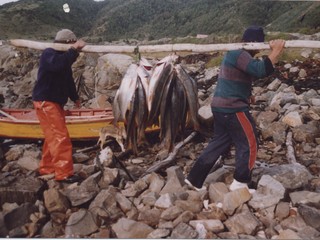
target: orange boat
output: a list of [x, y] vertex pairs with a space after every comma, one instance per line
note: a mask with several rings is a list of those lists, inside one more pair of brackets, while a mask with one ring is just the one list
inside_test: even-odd
[[[72, 140], [99, 138], [99, 130], [103, 127], [112, 126], [114, 118], [111, 107], [108, 109], [82, 109], [66, 110], [66, 122], [69, 133]], [[43, 139], [44, 137], [34, 109], [0, 109], [0, 138], [14, 138], [37, 139]]]

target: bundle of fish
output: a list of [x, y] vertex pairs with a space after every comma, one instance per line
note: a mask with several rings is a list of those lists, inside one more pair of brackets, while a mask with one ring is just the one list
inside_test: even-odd
[[199, 130], [198, 113], [198, 107], [197, 87], [196, 82], [192, 79], [178, 62], [179, 57], [176, 55], [169, 55], [156, 63], [154, 66], [143, 57], [138, 64], [131, 64], [126, 73], [115, 96], [113, 103], [113, 111], [115, 122], [123, 121], [126, 129], [126, 149], [132, 149], [134, 153], [138, 152], [137, 146], [141, 143], [145, 141], [145, 128], [155, 125], [159, 126], [160, 130], [160, 138], [163, 145], [169, 152], [172, 151], [174, 143], [178, 134], [183, 133], [187, 125], [193, 126], [195, 130]]

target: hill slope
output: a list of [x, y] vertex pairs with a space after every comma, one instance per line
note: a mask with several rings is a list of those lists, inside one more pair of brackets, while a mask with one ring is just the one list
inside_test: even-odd
[[45, 40], [50, 39], [55, 35], [56, 31], [62, 28], [70, 28], [79, 36], [86, 37], [93, 42], [108, 41], [113, 41], [121, 39], [128, 39], [149, 40], [167, 37], [173, 38], [201, 34], [217, 35], [226, 34], [240, 34], [246, 26], [253, 24], [261, 25], [270, 31], [314, 33], [320, 30], [320, 2], [300, 1], [287, 2], [279, 1], [244, 0], [134, 0], [106, 0], [98, 3], [92, 0], [67, 0], [71, 10], [69, 14], [63, 11], [62, 6], [67, 1], [63, 0], [22, 0], [0, 6], [0, 39], [21, 38]]

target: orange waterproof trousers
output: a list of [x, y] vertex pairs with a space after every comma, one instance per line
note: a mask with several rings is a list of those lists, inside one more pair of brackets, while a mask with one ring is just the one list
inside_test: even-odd
[[73, 174], [72, 147], [72, 145], [66, 125], [65, 120], [65, 114], [63, 108], [58, 104], [53, 102], [43, 101], [34, 101], [33, 103], [45, 138], [42, 151], [42, 158], [40, 162], [39, 169], [40, 175], [55, 173], [55, 180], [62, 180]]

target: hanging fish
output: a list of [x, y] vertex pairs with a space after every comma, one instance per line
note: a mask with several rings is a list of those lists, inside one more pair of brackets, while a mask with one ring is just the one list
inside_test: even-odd
[[137, 68], [138, 73], [136, 97], [137, 99], [135, 107], [135, 122], [134, 126], [136, 127], [137, 131], [137, 143], [140, 144], [144, 142], [145, 142], [145, 130], [147, 126], [148, 113], [147, 102], [147, 95], [149, 87], [150, 78], [152, 73], [153, 67], [145, 58], [141, 58], [138, 69]]
[[139, 100], [137, 96], [138, 88], [136, 88], [135, 92], [131, 99], [129, 109], [127, 112], [126, 117], [126, 125], [125, 123], [126, 133], [127, 137], [125, 145], [127, 149], [132, 149], [135, 155], [138, 151], [137, 146], [137, 131], [135, 117], [136, 119], [136, 110], [139, 103], [138, 100]]
[[173, 71], [173, 64], [176, 60], [177, 62], [178, 56], [176, 55], [171, 55], [164, 58], [158, 62], [151, 76], [150, 81], [148, 94], [147, 99], [147, 103], [149, 112], [148, 125], [157, 124], [158, 124], [159, 110], [161, 100], [164, 89]]
[[175, 68], [177, 72], [178, 79], [179, 79], [183, 87], [184, 87], [187, 98], [189, 110], [188, 112], [188, 116], [190, 117], [192, 123], [195, 130], [199, 130], [200, 128], [198, 116], [199, 103], [198, 102], [197, 87], [196, 83], [193, 78], [190, 77], [187, 73], [181, 66], [182, 65], [177, 65]]
[[170, 135], [170, 140], [171, 138], [171, 134], [170, 134], [169, 134], [170, 130], [171, 122], [170, 117], [171, 119], [171, 114], [170, 109], [174, 108], [171, 104], [171, 100], [173, 92], [173, 87], [175, 83], [176, 78], [175, 80], [176, 75], [174, 71], [170, 76], [166, 85], [163, 91], [162, 97], [161, 99], [159, 117], [160, 115], [160, 125], [159, 123], [160, 129], [160, 140], [162, 140], [163, 141], [166, 137], [166, 135], [168, 139]]
[[137, 72], [138, 66], [137, 64], [131, 64], [128, 69], [122, 80], [119, 88], [116, 93], [113, 103], [112, 107], [113, 109], [114, 121], [115, 125], [118, 121], [124, 121], [126, 124], [126, 112], [127, 112], [132, 98], [136, 89], [137, 76], [138, 76]]
[[115, 125], [118, 121], [123, 121], [126, 129], [127, 140], [126, 141], [126, 148], [132, 149], [136, 154], [137, 150], [137, 140], [143, 141], [145, 137], [144, 133], [148, 117], [148, 113], [146, 99], [146, 94], [147, 94], [150, 76], [151, 76], [152, 66], [146, 59], [142, 58], [139, 62], [139, 64], [131, 64], [128, 69], [125, 75], [115, 96], [113, 104], [114, 121]]
[[174, 142], [179, 134], [183, 133], [187, 123], [187, 119], [197, 131], [199, 129], [198, 112], [199, 107], [197, 93], [197, 86], [195, 81], [188, 74], [178, 62], [179, 56], [172, 54], [158, 61], [154, 67], [144, 58], [140, 59], [139, 64], [132, 64], [125, 75], [116, 94], [113, 106], [115, 121], [123, 120], [125, 124], [127, 138], [126, 141], [126, 148], [132, 149], [134, 153], [138, 153], [138, 144], [141, 144], [145, 139], [145, 131], [146, 127], [155, 124], [160, 127], [160, 137], [161, 143], [168, 151], [172, 151]]
[[180, 79], [178, 79], [177, 70], [177, 64], [172, 67], [174, 68], [170, 78], [162, 96], [160, 112], [160, 138], [164, 147], [170, 152], [173, 148], [173, 144], [176, 140], [177, 134], [183, 134], [185, 127], [186, 123], [186, 119], [188, 108], [187, 94], [183, 85]]

